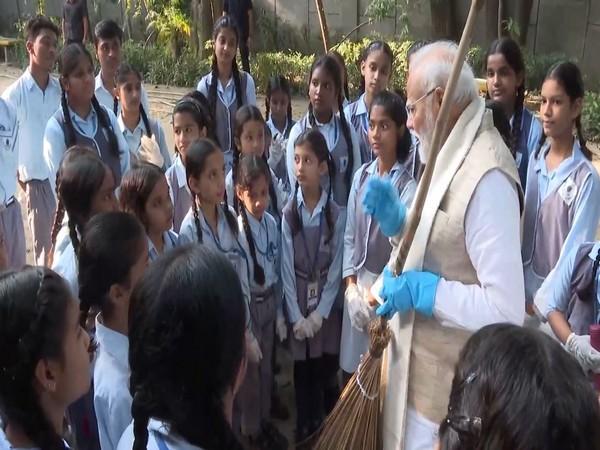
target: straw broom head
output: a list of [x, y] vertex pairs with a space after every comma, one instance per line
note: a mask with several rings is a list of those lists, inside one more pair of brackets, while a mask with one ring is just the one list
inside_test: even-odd
[[[322, 426], [317, 442], [312, 448], [319, 450], [375, 450], [383, 447], [382, 438], [380, 431], [380, 422], [384, 396], [381, 387], [382, 355], [390, 340], [392, 333], [385, 318], [381, 317], [371, 322], [369, 328], [371, 343], [368, 354], [362, 358], [357, 370], [344, 389], [335, 407]], [[442, 136], [445, 136], [452, 98], [471, 40], [477, 14], [484, 4], [484, 0], [472, 0], [469, 13], [449, 79], [445, 91], [433, 134], [429, 157], [423, 174], [394, 269], [395, 274], [400, 274], [403, 270], [405, 262], [417, 229], [435, 166], [436, 159], [442, 145]]]

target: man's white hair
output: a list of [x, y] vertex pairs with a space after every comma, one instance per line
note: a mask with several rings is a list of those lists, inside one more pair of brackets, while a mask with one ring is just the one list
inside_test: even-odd
[[[423, 94], [436, 87], [445, 88], [450, 76], [453, 63], [457, 55], [458, 47], [454, 42], [448, 41], [437, 41], [421, 48], [414, 54], [411, 63], [411, 70], [419, 75], [417, 78], [423, 89]], [[468, 63], [464, 62], [462, 67], [457, 85], [452, 98], [453, 103], [465, 106], [478, 97], [478, 94], [472, 69]]]

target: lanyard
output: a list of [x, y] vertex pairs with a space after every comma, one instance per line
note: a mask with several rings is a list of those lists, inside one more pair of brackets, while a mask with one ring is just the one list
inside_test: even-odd
[[[312, 263], [310, 268], [311, 272], [311, 281], [316, 281], [318, 271], [317, 266], [317, 262], [322, 234], [323, 210], [320, 214], [319, 225], [319, 233], [313, 258], [312, 259]], [[306, 254], [310, 263], [310, 254], [302, 222], [302, 218], [300, 215], [300, 226], [302, 238], [303, 243]]]
[[[202, 212], [205, 224], [206, 222], [207, 228], [211, 238], [215, 244], [218, 250], [225, 254], [234, 253], [232, 254], [237, 254], [245, 258], [247, 257], [241, 246], [237, 238], [235, 239], [239, 249], [232, 248], [228, 250], [224, 248], [221, 244], [219, 239], [218, 232], [219, 223], [221, 219], [220, 216], [219, 211], [217, 211], [217, 236], [213, 231]], [[219, 206], [216, 207], [219, 208]]]
[[[268, 225], [265, 220], [264, 226], [266, 235], [266, 243], [264, 252], [258, 245], [260, 238], [260, 230], [259, 228], [258, 239], [254, 239], [255, 243], [255, 247], [259, 254], [265, 257], [269, 261], [273, 261], [276, 247], [276, 244], [270, 242]], [[259, 222], [260, 229], [263, 227], [263, 223]], [[249, 224], [250, 231], [252, 234], [252, 229]]]

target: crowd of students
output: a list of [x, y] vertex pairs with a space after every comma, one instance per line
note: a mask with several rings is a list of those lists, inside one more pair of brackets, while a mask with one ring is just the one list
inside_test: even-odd
[[[369, 291], [393, 252], [384, 221], [373, 218], [363, 200], [368, 181], [387, 177], [404, 206], [411, 206], [422, 169], [419, 139], [408, 128], [418, 102], [407, 106], [401, 95], [388, 89], [396, 57], [384, 41], [373, 41], [360, 58], [361, 95], [350, 104], [344, 62], [338, 54], [316, 56], [308, 78], [308, 110], [296, 123], [292, 116], [290, 84], [275, 74], [266, 85], [266, 116], [257, 108], [255, 83], [250, 74], [238, 69], [236, 58], [240, 37], [233, 18], [224, 15], [215, 22], [212, 70], [175, 105], [172, 116], [174, 155], [166, 145], [166, 132], [151, 114], [141, 74], [121, 59], [122, 31], [114, 21], [101, 21], [94, 30], [94, 45], [100, 69], [96, 77], [92, 55], [78, 42], [58, 50], [59, 29], [45, 17], [32, 18], [25, 29], [30, 66], [3, 94], [0, 103], [0, 259], [9, 270], [0, 276], [0, 415], [4, 428], [0, 448], [62, 448], [119, 449], [239, 448], [284, 449], [290, 444], [272, 420], [283, 415], [275, 379], [276, 351], [292, 352], [296, 443], [317, 431], [368, 348], [367, 324], [374, 318], [377, 303]], [[564, 405], [580, 412], [578, 418], [557, 413], [550, 422], [589, 435], [569, 444], [572, 449], [597, 448], [599, 408], [585, 375], [600, 371], [600, 353], [592, 348], [588, 327], [599, 322], [597, 278], [600, 245], [593, 243], [600, 216], [600, 184], [580, 123], [585, 88], [577, 65], [565, 61], [552, 67], [541, 87], [540, 120], [525, 107], [525, 66], [519, 45], [507, 38], [493, 42], [486, 57], [487, 91], [495, 122], [515, 160], [525, 194], [522, 253], [529, 328], [547, 328], [546, 322], [583, 370], [558, 346], [535, 332], [507, 326], [490, 327], [476, 334], [465, 348], [450, 401], [460, 411], [486, 399], [482, 408], [495, 408], [499, 429], [517, 420], [502, 413], [515, 400], [527, 408], [530, 382], [512, 386], [513, 377], [546, 377], [534, 367], [521, 368], [514, 359], [528, 355], [555, 373], [534, 403], [544, 415], [542, 396], [573, 395]], [[447, 427], [466, 426], [472, 443], [481, 438], [481, 420], [440, 427], [441, 448], [484, 448], [464, 445]], [[25, 237], [16, 185], [24, 189], [36, 267], [25, 267]], [[492, 364], [483, 366], [488, 353], [501, 351], [505, 352], [500, 380]], [[485, 448], [564, 448], [532, 440], [512, 441], [511, 446]], [[575, 378], [581, 388], [555, 393]], [[515, 389], [524, 397], [515, 399], [506, 390]], [[57, 60], [60, 80], [51, 74]], [[75, 443], [63, 441], [65, 428]]]

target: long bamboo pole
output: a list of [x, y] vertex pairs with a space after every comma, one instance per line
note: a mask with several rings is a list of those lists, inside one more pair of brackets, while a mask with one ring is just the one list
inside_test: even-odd
[[325, 53], [327, 53], [330, 47], [329, 34], [325, 13], [322, 0], [315, 0], [315, 3], [319, 20], [322, 39]]

